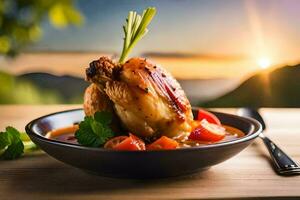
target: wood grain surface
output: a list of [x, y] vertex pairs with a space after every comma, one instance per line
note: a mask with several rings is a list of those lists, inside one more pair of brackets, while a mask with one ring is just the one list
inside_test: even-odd
[[[268, 153], [259, 138], [251, 146], [233, 158], [210, 169], [204, 172], [184, 177], [153, 180], [136, 180], [116, 179], [106, 178], [88, 174], [80, 170], [64, 164], [50, 157], [42, 152], [38, 152], [27, 155], [17, 160], [11, 161], [0, 161], [0, 200], [13, 199], [76, 199], [80, 200], [105, 199], [225, 199], [278, 199], [287, 198], [300, 199], [300, 176], [292, 177], [281, 177], [275, 174], [268, 159]], [[300, 109], [262, 109], [262, 113], [267, 123], [268, 129], [267, 134], [290, 155], [296, 160], [300, 161]], [[39, 116], [53, 112], [74, 108], [79, 108], [81, 105], [56, 105], [50, 106], [0, 106], [0, 130], [3, 130], [6, 126], [10, 125], [22, 130], [27, 122]], [[234, 113], [236, 109], [217, 109], [220, 111]]]

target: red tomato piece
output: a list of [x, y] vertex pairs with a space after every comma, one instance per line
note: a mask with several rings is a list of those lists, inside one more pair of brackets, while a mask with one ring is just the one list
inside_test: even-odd
[[105, 143], [104, 148], [112, 149], [117, 145], [121, 143], [123, 141], [129, 137], [127, 136], [118, 136], [116, 137], [115, 137], [109, 140]]
[[169, 149], [173, 149], [177, 148], [179, 144], [178, 143], [178, 142], [165, 136], [163, 136], [161, 137], [149, 145], [147, 146], [147, 150], [160, 150]]
[[[112, 148], [113, 149], [117, 150], [134, 151], [138, 151], [145, 150], [145, 143], [140, 139], [134, 135], [133, 134], [129, 134], [129, 138], [128, 136], [124, 136], [127, 137], [125, 139], [123, 135], [112, 139], [110, 139], [114, 141], [111, 142], [111, 143], [116, 145], [112, 145]], [[107, 146], [111, 146], [111, 145], [108, 144], [104, 146], [106, 147]], [[110, 142], [109, 140], [107, 143]]]
[[203, 109], [199, 109], [198, 112], [197, 120], [202, 121], [204, 119], [206, 119], [209, 123], [218, 124], [216, 125], [221, 125], [221, 122], [220, 121], [214, 114]]
[[221, 140], [225, 137], [226, 133], [225, 128], [219, 125], [218, 125], [211, 123], [210, 123], [205, 119], [201, 121], [199, 126], [194, 129], [189, 136], [189, 139], [193, 140], [206, 141], [215, 142]]

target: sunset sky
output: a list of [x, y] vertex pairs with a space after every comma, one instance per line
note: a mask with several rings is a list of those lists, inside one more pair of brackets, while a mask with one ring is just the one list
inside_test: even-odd
[[237, 78], [242, 80], [255, 73], [263, 70], [270, 71], [275, 68], [289, 64], [291, 65], [300, 63], [300, 0], [163, 0], [159, 1], [145, 0], [77, 0], [77, 6], [85, 17], [85, 23], [80, 27], [71, 27], [64, 29], [56, 29], [45, 20], [43, 24], [43, 36], [41, 40], [28, 48], [26, 52], [13, 59], [0, 59], [0, 70], [5, 70], [17, 74], [36, 71], [50, 72], [56, 74], [66, 74], [82, 76], [85, 68], [91, 60], [97, 59], [102, 55], [117, 55], [121, 53], [123, 33], [122, 27], [129, 10], [141, 11], [149, 6], [156, 6], [157, 14], [150, 25], [148, 34], [138, 44], [130, 56], [144, 56], [163, 66], [177, 78], [192, 79], [227, 78]]
[[94, 0], [85, 1], [79, 0], [77, 5], [85, 16], [85, 24], [80, 28], [69, 28], [66, 30], [56, 30], [46, 23], [44, 25], [44, 36], [42, 40], [30, 49], [47, 50], [93, 50], [118, 53], [121, 49], [122, 41], [122, 25], [129, 10], [134, 10], [141, 11], [148, 6], [156, 6], [158, 13], [150, 27], [150, 32], [138, 45], [134, 53], [139, 54], [146, 52], [181, 53], [186, 53], [225, 56], [229, 55], [248, 57], [259, 60], [267, 58], [274, 63], [300, 59], [299, 50], [300, 52], [300, 1], [296, 0], [250, 0], [246, 1], [238, 0], [228, 0], [224, 1], [214, 0], [210, 1], [206, 0], [166, 0], [162, 1], [142, 0], [137, 1], [127, 0], [102, 1]]

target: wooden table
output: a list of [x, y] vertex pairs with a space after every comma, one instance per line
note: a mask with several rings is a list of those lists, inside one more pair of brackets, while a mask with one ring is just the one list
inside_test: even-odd
[[[144, 181], [138, 180], [120, 180], [101, 177], [88, 174], [58, 161], [41, 152], [27, 155], [17, 160], [11, 161], [0, 161], [0, 200], [13, 199], [76, 199], [80, 200], [105, 199], [213, 199], [232, 198], [239, 199], [243, 198], [247, 199], [263, 197], [268, 199], [272, 199], [282, 197], [293, 197], [300, 200], [300, 176], [292, 177], [281, 177], [275, 174], [268, 160], [268, 153], [259, 138], [254, 144], [235, 157], [223, 163], [213, 167], [207, 171], [189, 176], [176, 178]], [[267, 134], [279, 144], [289, 154], [298, 161], [300, 160], [300, 109], [263, 109], [262, 113], [266, 120], [269, 128]], [[0, 130], [3, 130], [7, 125], [11, 125], [21, 130], [23, 130], [26, 123], [32, 119], [44, 114], [61, 110], [81, 107], [77, 105], [68, 106], [62, 105], [55, 105], [53, 106], [0, 106]], [[235, 112], [235, 109], [218, 109], [225, 112]]]

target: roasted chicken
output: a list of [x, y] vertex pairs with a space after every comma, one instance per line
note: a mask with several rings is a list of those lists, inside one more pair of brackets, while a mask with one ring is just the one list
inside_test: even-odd
[[111, 101], [105, 93], [105, 92], [100, 90], [97, 85], [92, 83], [88, 88], [86, 88], [84, 96], [84, 105], [83, 103], [85, 113], [87, 116], [91, 116], [94, 115], [95, 112], [99, 111], [103, 111], [114, 112], [113, 107], [113, 105]]
[[106, 57], [102, 57], [98, 60], [91, 62], [89, 68], [86, 69], [86, 79], [93, 84], [86, 90], [84, 108], [87, 115], [90, 115], [97, 111], [105, 110], [114, 111], [126, 129], [134, 134], [144, 138], [156, 138], [162, 135], [181, 140], [185, 140], [191, 131], [191, 124], [193, 117], [190, 104], [184, 92], [177, 81], [165, 70], [161, 67], [152, 63], [145, 59], [139, 58], [133, 58], [129, 60], [124, 64], [116, 64], [110, 59]]

